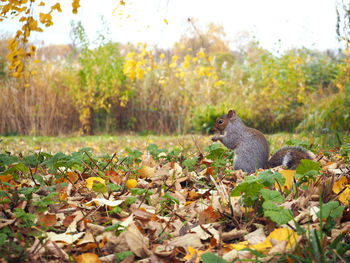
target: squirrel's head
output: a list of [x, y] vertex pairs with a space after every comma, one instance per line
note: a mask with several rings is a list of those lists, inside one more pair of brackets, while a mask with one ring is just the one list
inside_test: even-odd
[[233, 110], [229, 110], [229, 112], [225, 115], [221, 116], [217, 121], [213, 129], [218, 133], [222, 135], [223, 134], [226, 127], [231, 120], [235, 120], [233, 119], [237, 116], [235, 111]]

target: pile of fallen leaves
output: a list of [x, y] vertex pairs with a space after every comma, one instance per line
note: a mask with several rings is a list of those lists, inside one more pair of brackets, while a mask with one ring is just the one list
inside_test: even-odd
[[94, 156], [87, 147], [71, 154], [37, 152], [27, 156], [13, 155], [7, 152], [0, 154], [0, 255], [2, 262], [198, 262], [228, 262], [250, 260], [258, 262], [350, 262], [350, 211], [349, 207], [350, 193], [350, 145], [346, 145], [336, 151], [317, 153], [317, 161], [303, 160], [295, 171], [285, 170], [281, 167], [269, 170], [260, 170], [251, 176], [232, 169], [233, 155], [218, 144], [209, 145], [204, 152], [185, 157], [180, 149], [166, 150], [150, 144], [145, 152], [129, 149], [122, 158], [115, 155]]

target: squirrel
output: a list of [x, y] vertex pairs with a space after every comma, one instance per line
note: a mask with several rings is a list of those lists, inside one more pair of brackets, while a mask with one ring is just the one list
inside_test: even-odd
[[227, 115], [223, 115], [220, 119], [218, 119], [214, 127], [216, 134], [212, 137], [212, 141], [219, 141], [228, 148], [234, 150], [234, 170], [243, 170], [244, 172], [253, 173], [257, 169], [262, 168], [264, 169], [271, 168], [282, 165], [287, 167], [289, 169], [295, 169], [299, 164], [301, 159], [315, 159], [315, 155], [311, 152], [301, 147], [285, 147], [278, 150], [269, 160], [269, 145], [263, 133], [253, 128], [247, 127], [240, 118], [239, 118], [234, 110], [230, 110]]

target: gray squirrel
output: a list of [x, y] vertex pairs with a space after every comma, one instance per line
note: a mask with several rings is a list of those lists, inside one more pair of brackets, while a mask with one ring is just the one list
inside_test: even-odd
[[240, 118], [239, 118], [234, 110], [230, 110], [227, 115], [223, 115], [216, 123], [214, 127], [216, 134], [212, 137], [212, 141], [219, 141], [225, 145], [228, 148], [234, 150], [234, 170], [242, 170], [249, 173], [255, 172], [256, 169], [262, 168], [266, 169], [282, 165], [287, 167], [289, 169], [295, 169], [299, 164], [301, 159], [315, 159], [315, 155], [311, 152], [301, 147], [285, 147], [278, 150], [269, 160], [269, 145], [264, 135], [259, 131], [253, 128], [247, 127]]

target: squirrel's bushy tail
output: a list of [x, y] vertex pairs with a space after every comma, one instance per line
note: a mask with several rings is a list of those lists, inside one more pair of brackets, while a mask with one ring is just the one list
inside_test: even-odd
[[299, 164], [301, 159], [311, 159], [311, 160], [315, 159], [315, 155], [310, 151], [302, 147], [286, 147], [279, 149], [276, 153], [272, 155], [268, 162], [269, 167], [274, 167], [282, 165], [287, 167], [289, 169], [296, 169], [296, 168]]

